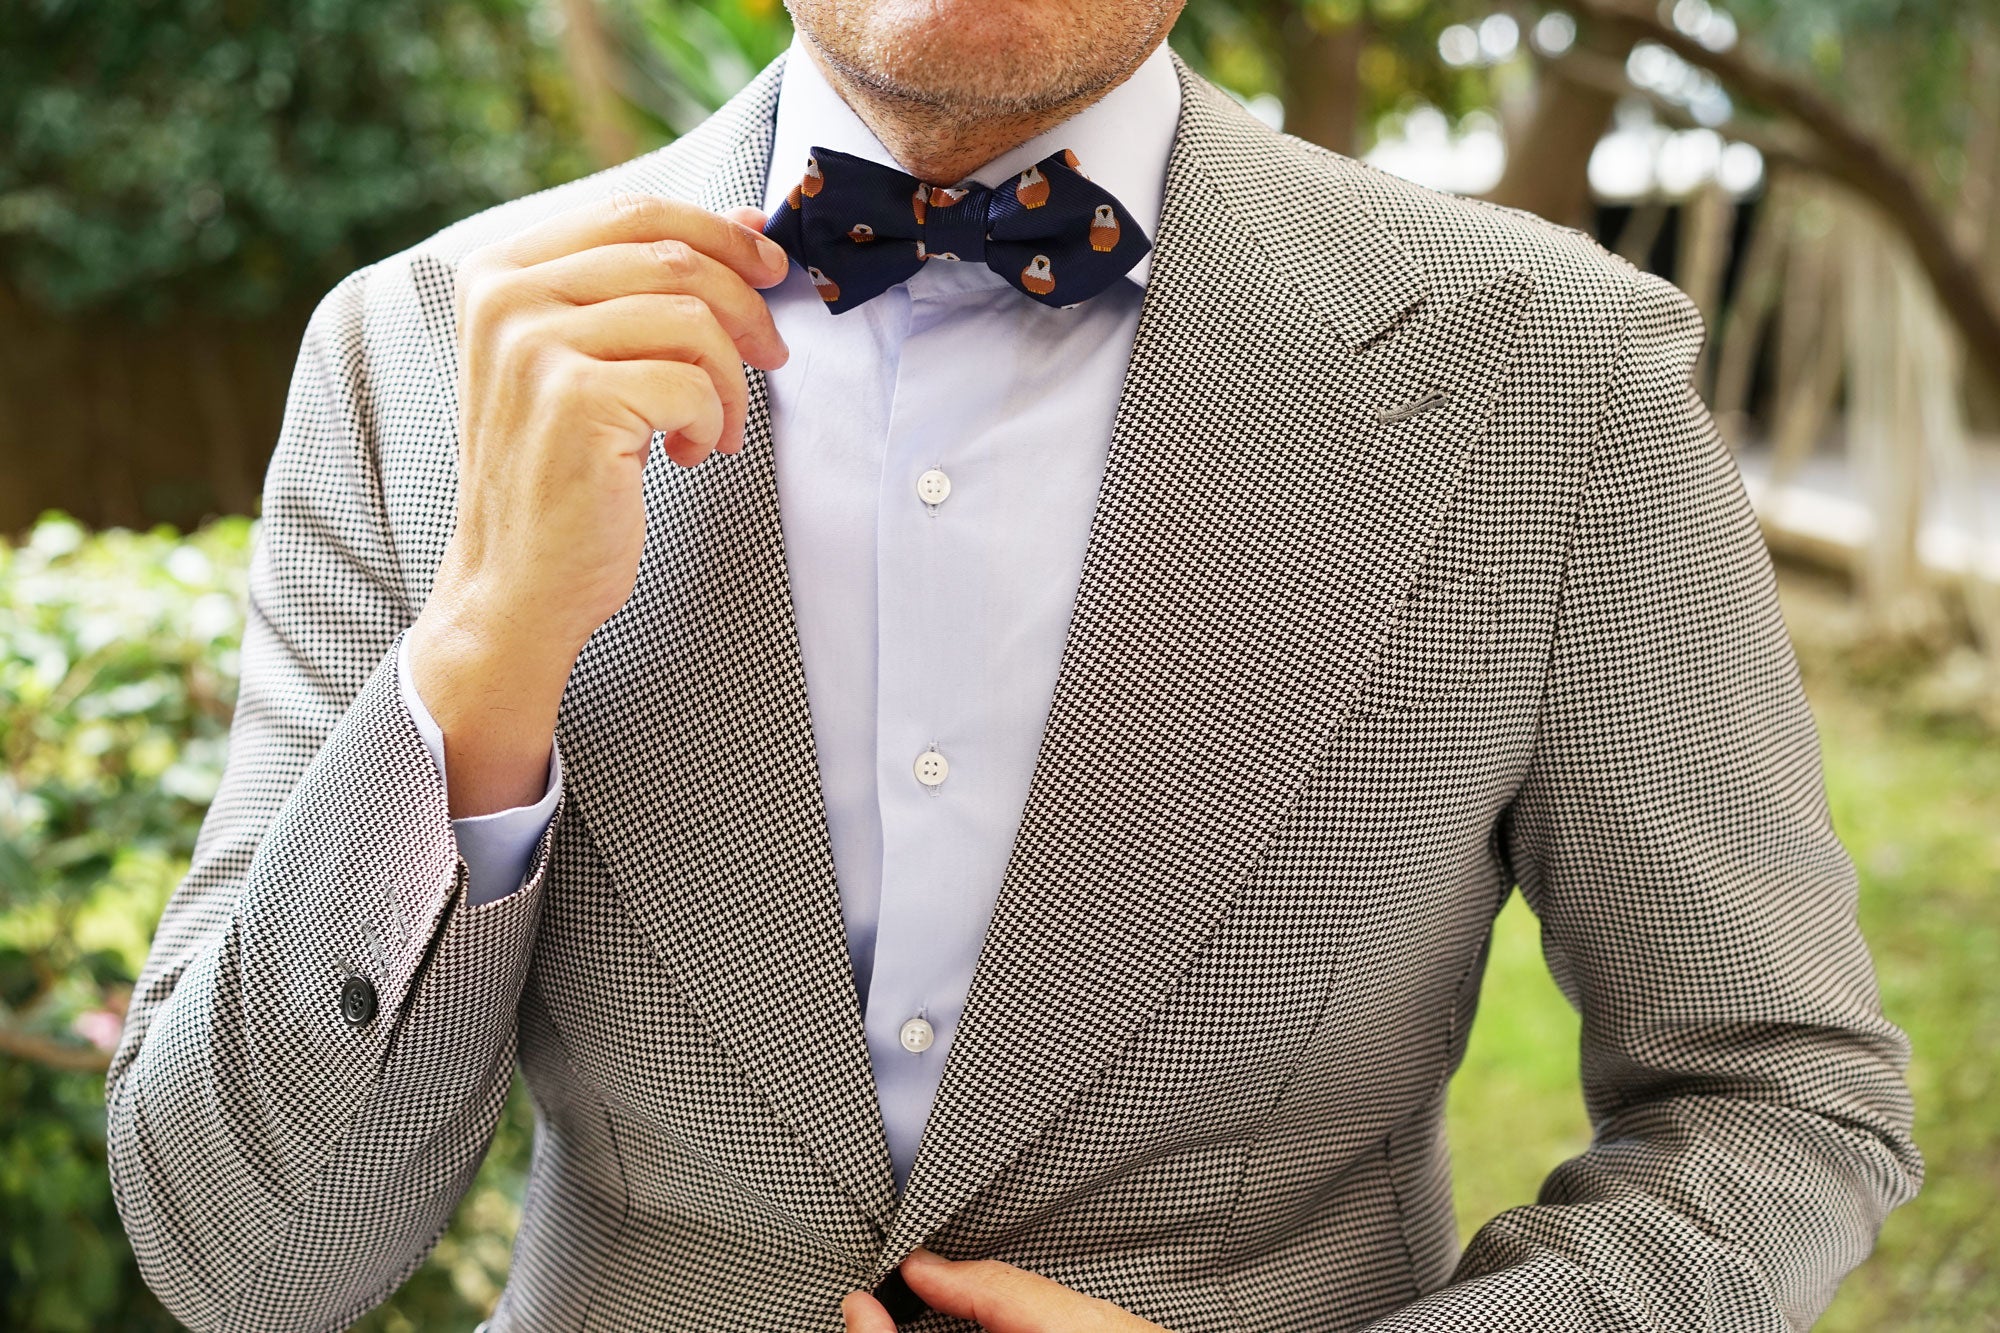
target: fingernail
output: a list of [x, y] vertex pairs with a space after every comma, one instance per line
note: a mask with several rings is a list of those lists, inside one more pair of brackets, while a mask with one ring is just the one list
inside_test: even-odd
[[759, 249], [768, 266], [775, 270], [782, 270], [789, 266], [789, 257], [783, 247], [759, 233]]
[[913, 1263], [920, 1267], [944, 1264], [950, 1262], [941, 1256], [921, 1247], [912, 1250], [906, 1258], [904, 1263]]

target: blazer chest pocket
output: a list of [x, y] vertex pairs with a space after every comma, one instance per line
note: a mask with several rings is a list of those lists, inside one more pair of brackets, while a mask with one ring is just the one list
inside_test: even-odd
[[1420, 710], [1463, 692], [1483, 671], [1492, 649], [1499, 585], [1499, 566], [1488, 566], [1435, 580], [1420, 578], [1397, 612], [1374, 665], [1353, 707], [1362, 716], [1391, 716]]

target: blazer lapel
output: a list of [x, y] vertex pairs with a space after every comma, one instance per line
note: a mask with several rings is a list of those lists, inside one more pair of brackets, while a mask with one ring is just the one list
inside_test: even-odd
[[1418, 267], [1346, 187], [1346, 171], [1289, 170], [1267, 131], [1182, 66], [1183, 99], [1160, 233], [1057, 683], [1017, 841], [913, 1175], [878, 1266], [884, 1273], [966, 1201], [1087, 1087], [1159, 1005], [1224, 912], [1342, 716], [1408, 585], [1508, 367], [1531, 283], [1511, 272], [1444, 311], [1430, 308]]
[[[559, 725], [573, 807], [674, 984], [805, 1146], [820, 1172], [798, 1171], [777, 1153], [782, 1203], [872, 1251], [893, 1209], [893, 1181], [842, 923], [782, 544], [765, 381], [752, 370], [746, 447], [686, 470], [657, 455], [646, 469], [647, 534], [638, 582], [628, 605], [591, 639], [573, 674]], [[731, 130], [718, 138], [699, 204], [713, 210], [761, 204], [781, 61], [717, 115]], [[852, 1198], [843, 1210], [825, 1187], [829, 1177]]]

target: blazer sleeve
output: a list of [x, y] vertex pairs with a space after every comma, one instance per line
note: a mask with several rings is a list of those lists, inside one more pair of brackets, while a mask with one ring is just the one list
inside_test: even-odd
[[373, 269], [362, 269], [326, 295], [308, 325], [265, 489], [235, 714], [223, 784], [199, 834], [192, 869], [169, 901], [135, 992], [108, 1082], [109, 1158], [115, 1197], [145, 1279], [172, 1313], [195, 1331], [341, 1329], [395, 1288], [428, 1253], [481, 1161], [510, 1085], [516, 1005], [536, 927], [552, 829], [543, 833], [522, 890], [484, 906], [469, 903], [440, 775], [399, 695], [395, 648], [413, 615], [391, 537], [371, 433], [382, 419], [376, 382], [411, 375], [404, 362], [371, 375], [371, 354], [395, 355], [408, 339], [370, 337], [364, 324]]
[[1736, 469], [1690, 379], [1704, 331], [1692, 303], [1668, 282], [1640, 275], [1575, 530], [1535, 754], [1502, 829], [1513, 871], [1540, 923], [1547, 964], [1582, 1018], [1581, 1069], [1593, 1145], [1549, 1175], [1535, 1204], [1507, 1211], [1477, 1231], [1448, 1285], [1371, 1326], [1380, 1333], [1426, 1330], [1778, 1330], [1807, 1328], [1870, 1250], [1886, 1212], [1915, 1195], [1923, 1168], [1912, 1139], [1905, 1036], [1882, 1017], [1870, 957], [1856, 925], [1857, 877], [1828, 820], [1815, 731], [1779, 611], [1770, 561]]

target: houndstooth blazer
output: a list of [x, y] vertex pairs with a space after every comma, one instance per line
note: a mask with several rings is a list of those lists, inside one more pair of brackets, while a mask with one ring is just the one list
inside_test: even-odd
[[[907, 1191], [895, 1194], [844, 940], [781, 544], [764, 382], [755, 373], [746, 451], [683, 471], [655, 453], [638, 588], [578, 661], [559, 719], [568, 793], [520, 893], [470, 906], [439, 777], [397, 696], [393, 649], [423, 604], [455, 515], [454, 264], [472, 248], [614, 190], [754, 206], [763, 191], [778, 75], [771, 67], [694, 134], [623, 166], [486, 211], [342, 281], [310, 323], [267, 487], [228, 773], [137, 989], [108, 1087], [115, 1194], [148, 1282], [196, 1330], [335, 1330], [383, 1299], [422, 1261], [480, 1162], [518, 1060], [539, 1116], [532, 1175], [496, 1330], [836, 1330], [842, 1293], [877, 1283], [912, 1246], [1012, 1260], [1185, 1333], [1350, 1329], [1774, 1330], [1807, 1326], [1918, 1181], [1900, 1033], [1882, 1017], [1767, 560], [1736, 472], [1689, 380], [1703, 329], [1687, 298], [1572, 232], [1523, 214], [1435, 194], [1267, 129], [1181, 65], [1184, 98], [1156, 253], [1035, 775], [965, 1013]], [[1594, 1144], [1457, 1252], [1443, 1123], [1446, 1084], [1466, 1044], [1494, 914], [1517, 882], [1540, 917], [1549, 966], [1584, 1018], [1581, 1060]], [[361, 1023], [340, 998], [359, 976], [380, 1002]]]

